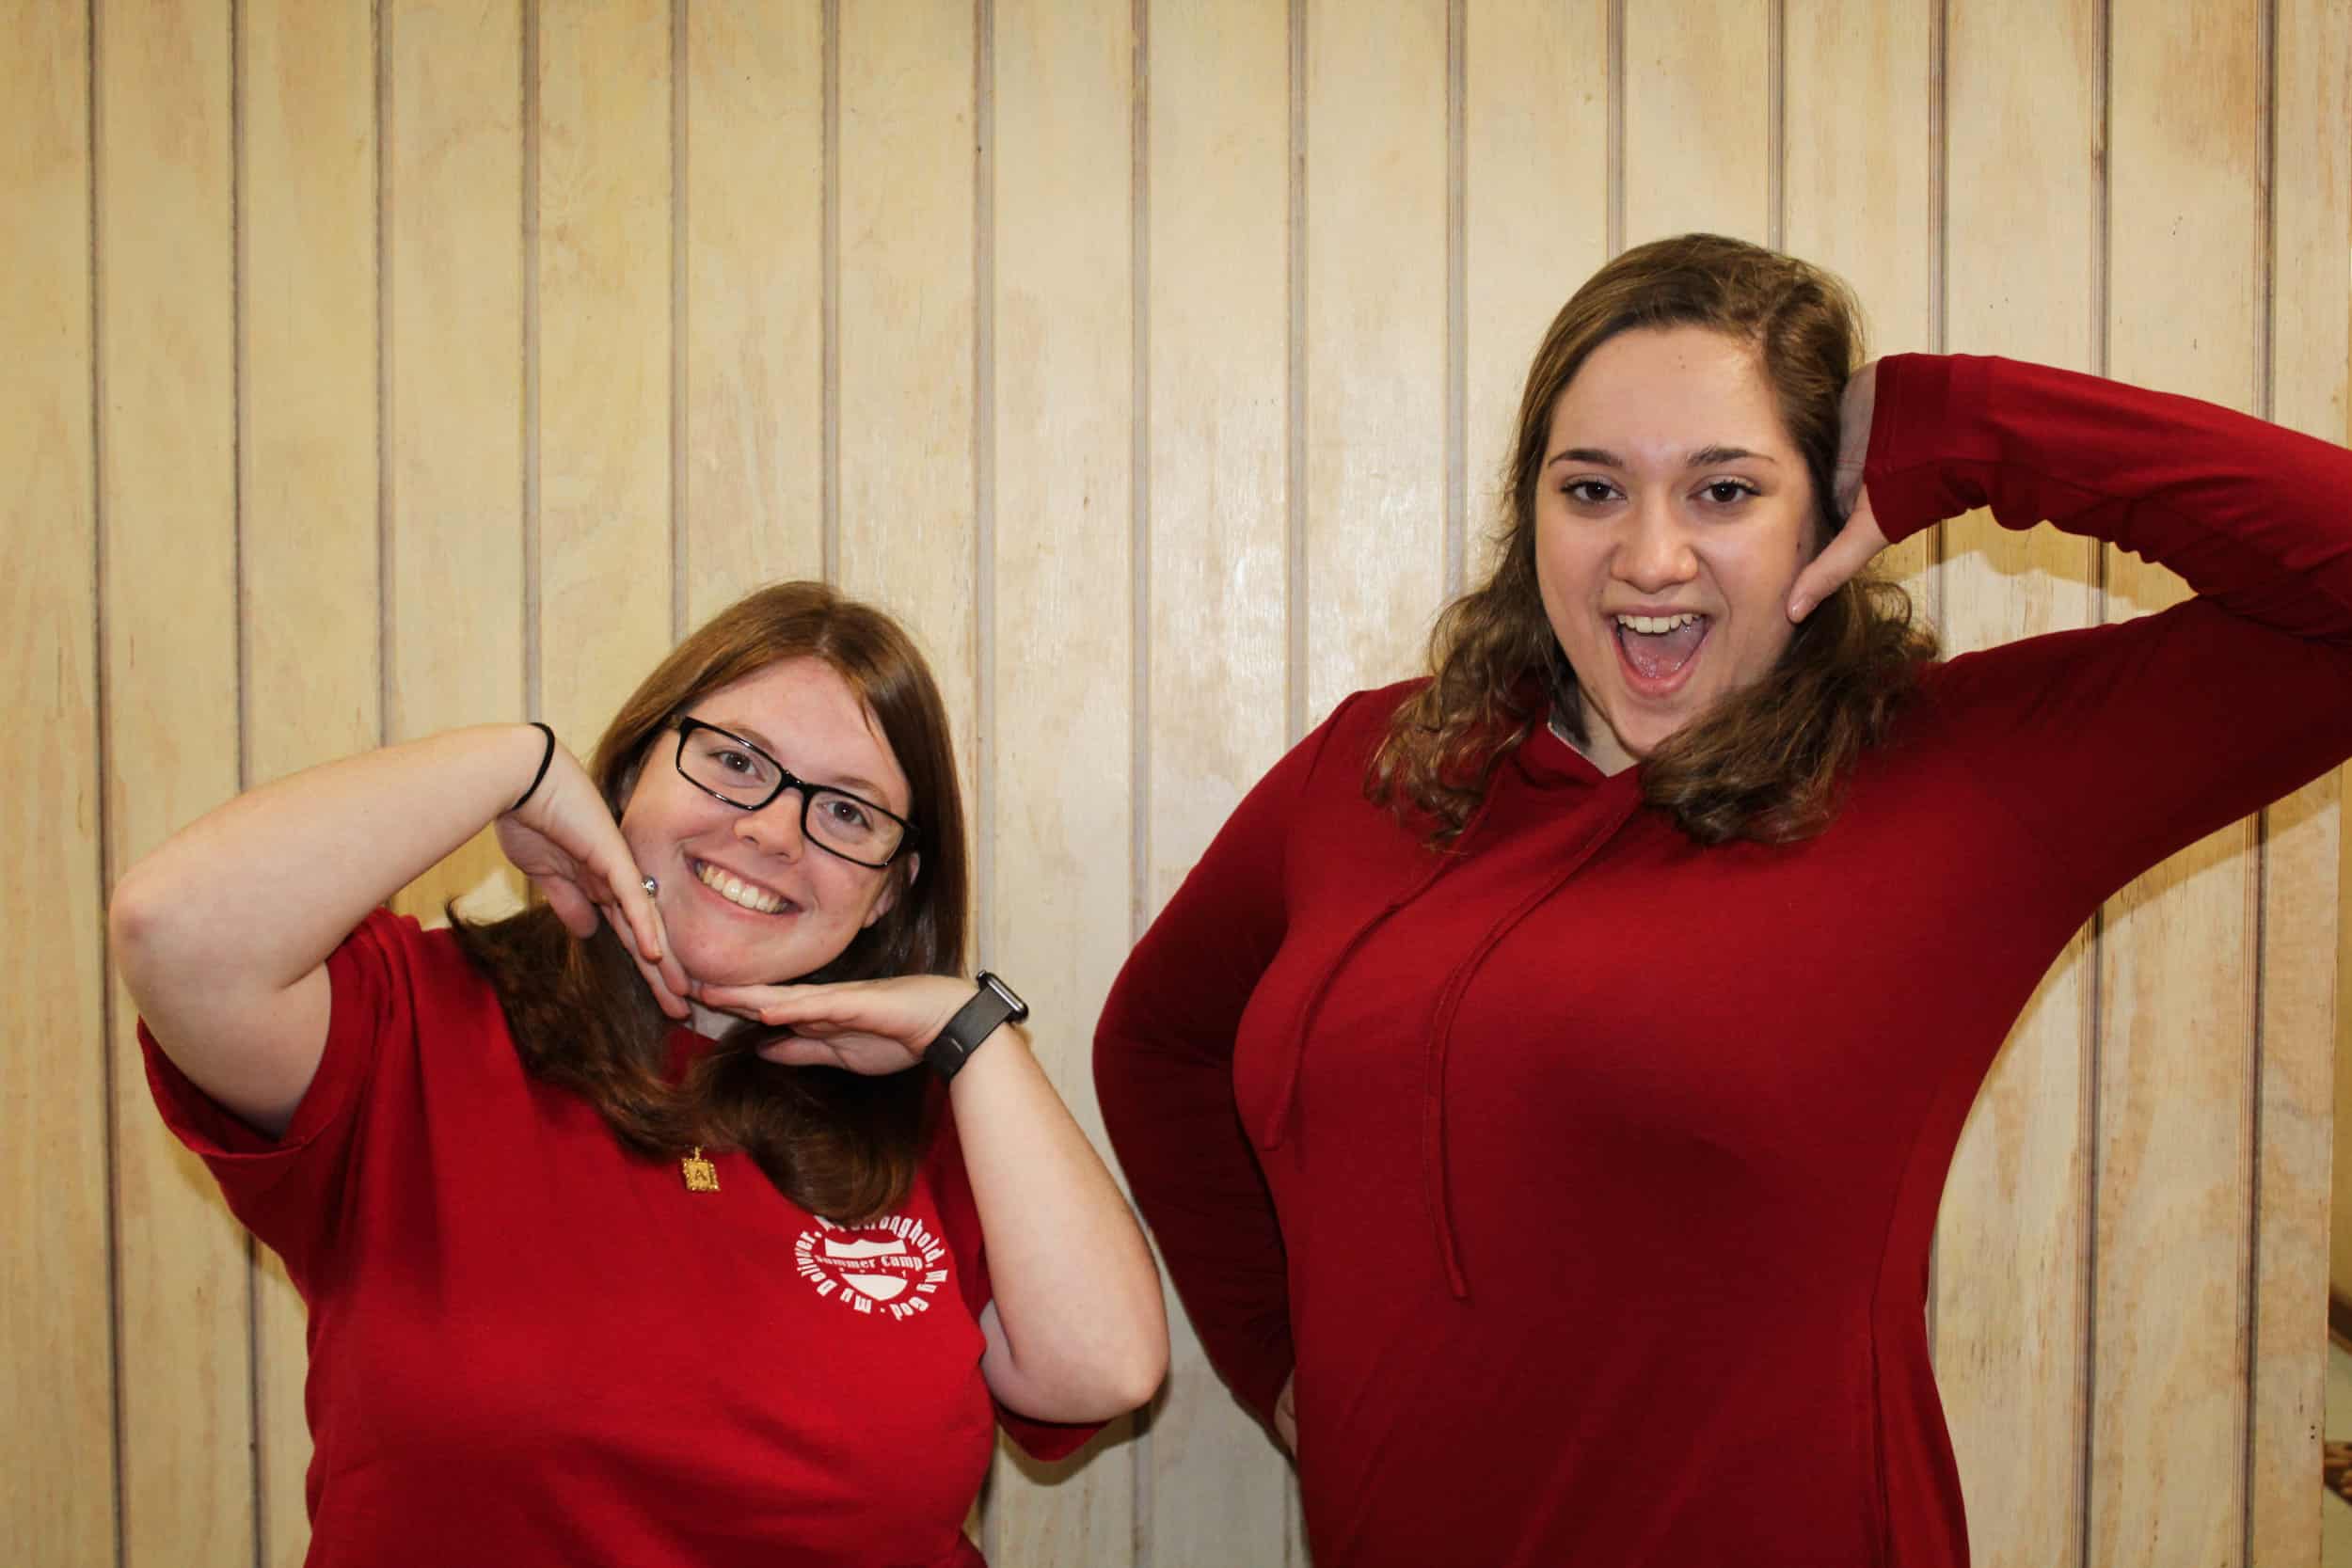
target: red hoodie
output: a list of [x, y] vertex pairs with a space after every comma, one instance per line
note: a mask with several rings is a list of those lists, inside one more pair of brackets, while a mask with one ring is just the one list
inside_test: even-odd
[[2352, 453], [2203, 404], [2003, 360], [1904, 356], [1882, 362], [1866, 483], [1891, 540], [1979, 505], [2016, 530], [2044, 518], [2160, 561], [2203, 596], [2142, 620], [2025, 641], [1929, 667], [1895, 735], [1854, 766], [1834, 824], [1801, 844], [1699, 846], [1642, 800], [1639, 767], [1608, 778], [1544, 729], [1515, 750], [1453, 852], [1363, 797], [1366, 763], [1407, 686], [1353, 696], [1252, 790], [1135, 952], [1105, 1006], [1094, 1059], [1106, 1126], [1208, 1354], [1245, 1402], [1264, 1415], [1295, 1365], [1306, 1526], [1318, 1568], [1792, 1563], [1948, 1565], [1967, 1560], [1963, 1507], [1922, 1320], [1929, 1251], [1946, 1169], [1979, 1082], [2035, 985], [2078, 927], [2134, 875], [2352, 754]]

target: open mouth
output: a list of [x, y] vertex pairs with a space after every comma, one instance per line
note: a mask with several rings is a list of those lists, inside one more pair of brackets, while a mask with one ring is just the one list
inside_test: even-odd
[[1711, 618], [1696, 612], [1680, 612], [1664, 615], [1618, 614], [1611, 618], [1621, 663], [1638, 689], [1646, 689], [1655, 694], [1673, 689], [1687, 674], [1711, 628]]
[[758, 914], [776, 915], [796, 911], [798, 906], [775, 891], [748, 881], [723, 869], [695, 860], [690, 862], [694, 877], [707, 888], [743, 910]]

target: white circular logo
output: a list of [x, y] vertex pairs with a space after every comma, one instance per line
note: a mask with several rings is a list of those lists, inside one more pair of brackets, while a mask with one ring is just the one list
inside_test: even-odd
[[854, 1311], [903, 1320], [930, 1310], [931, 1299], [949, 1278], [946, 1248], [919, 1219], [889, 1215], [864, 1226], [847, 1228], [818, 1216], [816, 1228], [800, 1233], [794, 1247], [797, 1272], [813, 1284], [818, 1295]]

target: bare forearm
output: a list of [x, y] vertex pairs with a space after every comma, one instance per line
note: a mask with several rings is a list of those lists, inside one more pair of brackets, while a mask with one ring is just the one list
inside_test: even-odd
[[217, 1002], [286, 990], [316, 969], [367, 911], [459, 846], [511, 804], [528, 783], [546, 745], [541, 732], [523, 724], [463, 729], [312, 768], [241, 796], [194, 822], [130, 869], [114, 892], [115, 957], [136, 1001], [151, 1017], [184, 1012], [198, 994]]
[[1167, 1332], [1156, 1270], [1139, 1228], [1103, 1163], [1052, 1086], [1020, 1033], [1007, 1025], [983, 1044], [955, 1079], [950, 1092], [959, 1138], [983, 1230], [1002, 1344], [990, 1346], [990, 1386], [1007, 1403], [1041, 1419], [1101, 1420], [1138, 1406], [1155, 1390], [1167, 1366]]

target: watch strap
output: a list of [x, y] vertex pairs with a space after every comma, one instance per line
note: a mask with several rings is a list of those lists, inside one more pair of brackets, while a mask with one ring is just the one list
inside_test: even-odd
[[1022, 1022], [1029, 1015], [1026, 1005], [1003, 980], [985, 970], [977, 976], [978, 988], [974, 996], [953, 1015], [926, 1050], [925, 1059], [944, 1081], [951, 1080], [983, 1041], [1002, 1023]]

